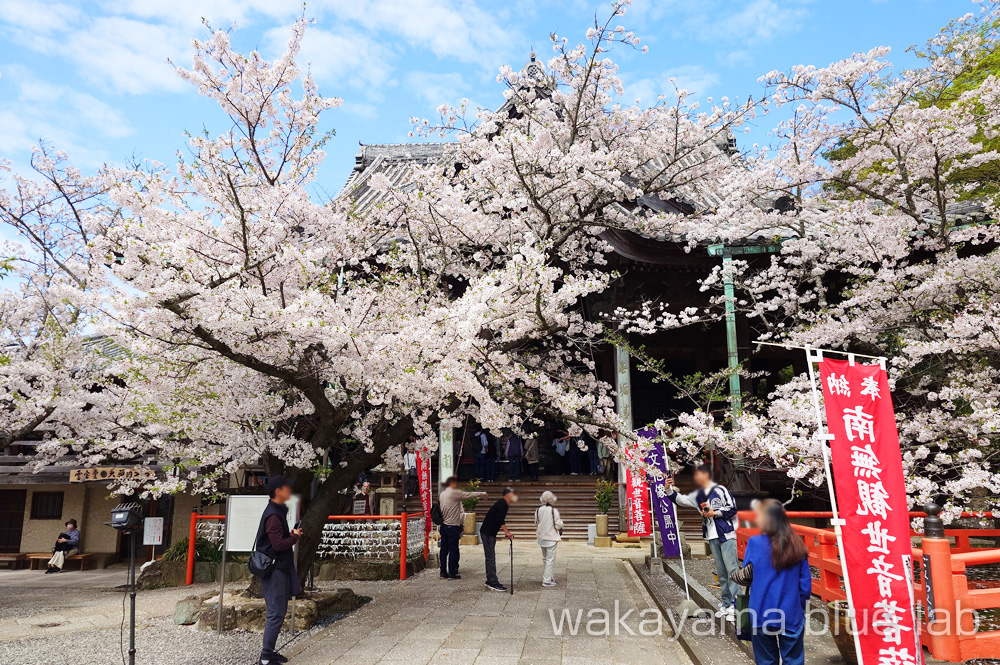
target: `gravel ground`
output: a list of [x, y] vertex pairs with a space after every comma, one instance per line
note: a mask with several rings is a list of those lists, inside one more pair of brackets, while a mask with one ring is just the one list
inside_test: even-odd
[[[136, 661], [144, 665], [241, 665], [256, 662], [261, 642], [260, 632], [228, 631], [221, 636], [196, 630], [195, 626], [175, 626], [170, 615], [137, 621], [136, 638]], [[82, 662], [98, 665], [114, 665], [127, 662], [128, 624], [123, 629], [76, 630], [52, 634], [39, 638], [0, 642], [0, 662], [21, 665], [78, 665]], [[65, 590], [31, 589], [5, 589], [2, 608], [4, 616], [24, 617], [66, 608]], [[109, 603], [121, 608], [122, 591], [90, 591], [87, 595], [92, 606], [107, 610]], [[148, 598], [152, 595], [164, 596], [156, 601], [166, 604], [190, 594], [190, 589], [164, 589], [151, 592], [140, 592]], [[340, 614], [327, 617], [308, 630], [296, 633], [295, 642], [327, 627], [345, 615]], [[291, 641], [288, 632], [279, 637], [279, 648], [286, 648]], [[74, 595], [73, 606], [80, 607], [82, 602]], [[40, 596], [44, 601], [37, 605]]]
[[[144, 665], [244, 665], [255, 662], [260, 650], [261, 637], [259, 633], [240, 631], [225, 632], [221, 637], [196, 630], [194, 626], [175, 626], [170, 616], [146, 622], [137, 627], [136, 645], [138, 662]], [[105, 665], [127, 662], [128, 629], [125, 625], [123, 647], [118, 630], [79, 631], [44, 638], [0, 643], [0, 662], [22, 665], [78, 665], [82, 662]], [[309, 630], [297, 634], [296, 641], [328, 626], [344, 615], [330, 616]], [[282, 634], [278, 647], [284, 647], [290, 642], [288, 634]], [[121, 657], [124, 648], [125, 660]]]

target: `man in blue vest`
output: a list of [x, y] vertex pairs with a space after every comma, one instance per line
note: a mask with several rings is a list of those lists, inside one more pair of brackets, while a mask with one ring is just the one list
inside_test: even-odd
[[285, 663], [287, 659], [276, 651], [276, 642], [286, 615], [289, 598], [301, 594], [302, 590], [295, 567], [293, 548], [302, 533], [301, 528], [289, 529], [287, 501], [292, 498], [292, 488], [282, 475], [270, 477], [266, 485], [270, 499], [260, 520], [256, 542], [256, 550], [275, 560], [274, 569], [269, 576], [260, 579], [266, 607], [266, 617], [262, 648], [258, 665], [269, 665]]
[[713, 480], [711, 468], [706, 465], [700, 465], [694, 468], [694, 481], [699, 489], [686, 495], [679, 494], [672, 486], [673, 480], [672, 476], [667, 476], [666, 481], [669, 487], [667, 496], [677, 504], [693, 508], [701, 513], [703, 537], [709, 545], [716, 564], [721, 594], [721, 604], [716, 616], [724, 616], [731, 621], [735, 618], [734, 601], [738, 591], [738, 585], [732, 581], [730, 575], [739, 569], [737, 550], [736, 530], [738, 526], [737, 507], [731, 494], [724, 486], [716, 484]]

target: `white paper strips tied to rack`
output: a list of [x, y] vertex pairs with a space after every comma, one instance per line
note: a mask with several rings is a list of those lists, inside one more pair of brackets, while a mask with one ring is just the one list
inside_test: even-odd
[[[386, 520], [369, 521], [344, 521], [332, 522], [325, 525], [318, 550], [319, 554], [324, 557], [343, 557], [359, 559], [395, 559], [399, 557], [400, 543], [400, 521]], [[407, 531], [407, 550], [409, 556], [423, 550], [424, 523], [422, 519], [408, 520]]]
[[223, 520], [203, 520], [198, 522], [196, 531], [197, 537], [206, 539], [212, 543], [221, 547], [225, 534], [225, 525]]
[[[400, 540], [400, 522], [395, 520], [330, 522], [325, 525], [317, 551], [321, 557], [342, 557], [372, 559], [398, 559]], [[424, 519], [422, 517], [407, 520], [407, 556], [412, 556], [423, 551], [424, 537]], [[225, 534], [225, 522], [221, 521], [200, 521], [197, 526], [197, 536], [221, 547]]]

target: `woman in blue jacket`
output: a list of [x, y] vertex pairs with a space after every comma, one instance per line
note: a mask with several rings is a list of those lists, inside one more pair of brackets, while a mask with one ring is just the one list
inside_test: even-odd
[[772, 498], [757, 503], [757, 523], [762, 533], [749, 539], [744, 556], [744, 568], [732, 575], [735, 582], [749, 587], [749, 607], [752, 629], [752, 643], [756, 665], [804, 665], [804, 645], [805, 609], [810, 597], [812, 580], [807, 556], [808, 552], [802, 538], [793, 531], [781, 503]]

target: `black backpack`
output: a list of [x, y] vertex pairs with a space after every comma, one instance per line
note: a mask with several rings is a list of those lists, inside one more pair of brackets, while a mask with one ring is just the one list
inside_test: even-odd
[[435, 502], [432, 506], [430, 513], [431, 520], [433, 524], [437, 526], [441, 526], [444, 524], [443, 515], [439, 502]]

